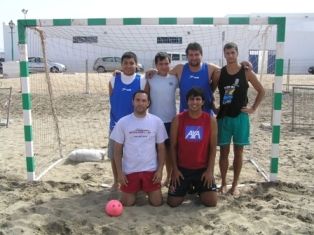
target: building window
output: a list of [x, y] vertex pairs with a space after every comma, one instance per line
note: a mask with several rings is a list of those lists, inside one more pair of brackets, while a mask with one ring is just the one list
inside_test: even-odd
[[98, 37], [96, 36], [74, 36], [73, 39], [73, 43], [97, 43], [98, 41]]
[[182, 37], [157, 37], [157, 44], [182, 44]]

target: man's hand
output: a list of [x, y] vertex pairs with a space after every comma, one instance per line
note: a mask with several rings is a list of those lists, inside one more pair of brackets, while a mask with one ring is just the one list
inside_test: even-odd
[[121, 184], [119, 185], [123, 185], [126, 186], [128, 183], [128, 181], [125, 175], [126, 174], [120, 173], [122, 174], [118, 174], [118, 182]]
[[246, 113], [251, 114], [255, 112], [255, 109], [252, 107], [242, 107], [241, 110], [241, 112], [245, 112]]
[[174, 186], [175, 189], [177, 185], [180, 186], [180, 178], [183, 179], [184, 179], [184, 178], [181, 172], [177, 169], [173, 169], [171, 177], [171, 185]]
[[252, 71], [253, 70], [253, 66], [251, 62], [247, 61], [243, 61], [240, 63], [244, 68], [246, 70]]
[[159, 183], [161, 183], [162, 177], [162, 170], [157, 170], [154, 175], [153, 178], [153, 182], [154, 184]]
[[201, 178], [204, 183], [204, 186], [208, 188], [212, 187], [212, 184], [216, 183], [215, 182], [215, 180], [213, 174], [210, 170], [206, 170], [202, 175], [202, 177]]
[[112, 74], [114, 78], [117, 74], [121, 74], [123, 72], [119, 70], [114, 70]]
[[151, 79], [156, 73], [157, 75], [157, 70], [155, 69], [148, 69], [145, 73], [145, 78], [147, 79]]

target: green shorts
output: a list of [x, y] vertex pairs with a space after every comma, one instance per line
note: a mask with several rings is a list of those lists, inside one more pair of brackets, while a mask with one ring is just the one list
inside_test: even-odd
[[250, 129], [249, 114], [242, 112], [237, 116], [235, 117], [230, 117], [226, 116], [220, 119], [218, 119], [218, 145], [221, 146], [228, 145], [231, 143], [231, 139], [233, 139], [233, 144], [241, 146], [248, 145], [251, 143], [249, 141]]

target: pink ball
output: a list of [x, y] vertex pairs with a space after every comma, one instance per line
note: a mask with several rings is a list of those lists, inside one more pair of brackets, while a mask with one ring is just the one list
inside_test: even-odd
[[108, 201], [105, 207], [105, 211], [108, 215], [113, 217], [117, 217], [121, 215], [123, 211], [123, 207], [122, 203], [118, 200], [112, 200]]

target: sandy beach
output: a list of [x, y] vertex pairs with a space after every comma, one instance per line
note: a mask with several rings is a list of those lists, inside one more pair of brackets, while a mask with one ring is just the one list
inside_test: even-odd
[[[104, 206], [109, 199], [119, 199], [119, 192], [111, 192], [109, 188], [112, 182], [110, 161], [74, 163], [67, 160], [69, 152], [78, 148], [92, 148], [106, 150], [108, 138], [108, 96], [107, 85], [110, 74], [103, 75], [93, 74], [89, 76], [89, 94], [86, 94], [86, 86], [84, 75], [66, 74], [51, 74], [58, 117], [63, 160], [46, 174], [38, 182], [30, 182], [26, 180], [25, 152], [21, 98], [19, 79], [0, 79], [0, 88], [13, 87], [9, 127], [0, 126], [0, 235], [25, 234], [204, 234], [314, 234], [314, 186], [313, 182], [314, 156], [314, 128], [296, 129], [291, 132], [291, 93], [283, 93], [282, 118], [278, 182], [273, 183], [267, 182], [254, 165], [249, 161], [252, 157], [269, 172], [271, 132], [264, 124], [271, 123], [272, 98], [271, 96], [272, 80], [266, 77], [263, 81], [267, 94], [258, 112], [252, 118], [252, 136], [253, 148], [247, 148], [240, 180], [240, 188], [241, 194], [237, 199], [230, 195], [220, 195], [217, 207], [209, 208], [202, 206], [195, 195], [189, 195], [183, 205], [177, 208], [171, 208], [165, 204], [160, 207], [153, 207], [148, 204], [144, 194], [139, 194], [136, 206], [126, 208], [120, 217], [110, 217], [104, 213]], [[34, 147], [36, 159], [36, 174], [42, 172], [45, 167], [61, 158], [53, 120], [44, 80], [41, 75], [33, 74], [31, 78], [31, 87], [33, 91]], [[314, 75], [292, 77], [290, 84], [314, 84]], [[215, 174], [217, 183], [220, 184], [218, 164], [219, 151], [217, 150]], [[232, 166], [228, 172], [228, 184], [232, 179]], [[163, 187], [163, 198], [167, 199], [167, 188]], [[0, 91], [2, 95], [6, 91]], [[314, 110], [303, 110], [310, 112]]]

